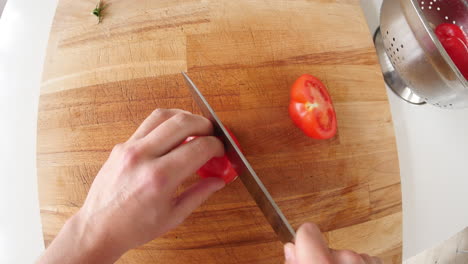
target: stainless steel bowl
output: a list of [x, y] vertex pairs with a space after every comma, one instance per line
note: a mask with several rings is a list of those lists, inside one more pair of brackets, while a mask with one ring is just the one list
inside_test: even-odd
[[387, 83], [396, 93], [409, 102], [419, 104], [427, 102], [439, 107], [448, 108], [463, 108], [468, 106], [468, 83], [451, 59], [434, 33], [435, 27], [442, 23], [454, 23], [459, 25], [465, 32], [468, 27], [468, 4], [466, 0], [384, 0], [381, 11], [380, 22], [380, 32], [376, 33], [374, 39], [384, 74], [384, 78]]

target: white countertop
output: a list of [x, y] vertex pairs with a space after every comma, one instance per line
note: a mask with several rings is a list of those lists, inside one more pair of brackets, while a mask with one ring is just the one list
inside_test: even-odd
[[0, 167], [0, 221], [0, 263], [32, 263], [44, 249], [39, 213], [36, 173], [36, 131], [39, 90], [45, 52], [52, 20], [55, 10], [57, 0], [8, 0], [0, 20]]
[[[58, 0], [29, 1], [25, 0], [9, 0], [0, 21], [0, 121], [0, 169], [3, 173], [0, 177], [0, 263], [32, 263], [44, 248], [38, 207], [36, 171], [35, 166], [37, 109], [41, 76], [50, 27]], [[445, 110], [429, 106], [415, 106], [404, 102], [388, 90], [395, 130], [402, 178], [404, 231], [404, 258], [410, 257], [427, 248], [437, 244], [464, 228], [468, 222], [468, 174], [465, 165], [468, 161], [468, 110]], [[369, 22], [369, 27], [373, 30], [378, 26], [378, 11], [381, 1], [362, 0], [364, 10]]]
[[0, 0], [0, 18], [3, 11], [4, 7], [6, 3], [6, 0]]
[[[393, 119], [399, 159], [403, 202], [403, 259], [409, 258], [428, 248], [435, 246], [468, 226], [468, 171], [467, 167], [468, 163], [468, 109], [456, 110], [450, 110], [438, 108], [431, 105], [418, 106], [407, 103], [394, 94], [391, 90], [387, 89]], [[380, 6], [383, 0], [361, 0], [361, 5], [366, 16], [371, 32], [375, 32], [379, 23]]]

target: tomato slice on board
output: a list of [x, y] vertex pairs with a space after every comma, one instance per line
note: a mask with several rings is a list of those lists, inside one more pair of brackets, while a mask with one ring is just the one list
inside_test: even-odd
[[[214, 177], [221, 178], [225, 181], [226, 184], [232, 182], [238, 177], [237, 173], [229, 160], [225, 154], [224, 156], [220, 157], [214, 157], [202, 166], [201, 168], [197, 170], [197, 174], [202, 178]], [[238, 140], [230, 130], [226, 128], [230, 135], [233, 139], [238, 147], [240, 147]], [[190, 136], [183, 142], [186, 143], [196, 138], [196, 136]]]
[[317, 78], [308, 74], [304, 74], [296, 80], [291, 89], [291, 99], [289, 107], [289, 114], [296, 126], [297, 126], [308, 136], [317, 139], [326, 139], [331, 138], [336, 134], [337, 128], [336, 116], [330, 96], [324, 84]]
[[446, 23], [442, 23], [436, 27], [435, 32], [438, 38], [446, 51], [452, 60], [464, 77], [468, 80], [468, 38], [463, 31], [458, 25]]

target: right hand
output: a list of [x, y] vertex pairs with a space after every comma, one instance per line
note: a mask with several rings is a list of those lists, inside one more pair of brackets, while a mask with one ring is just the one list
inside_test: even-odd
[[319, 228], [314, 223], [304, 223], [298, 230], [296, 235], [295, 244], [291, 243], [287, 243], [284, 247], [285, 255], [285, 264], [380, 264], [383, 262], [376, 257], [372, 257], [366, 254], [361, 254], [348, 250], [336, 250], [330, 249], [323, 238]]

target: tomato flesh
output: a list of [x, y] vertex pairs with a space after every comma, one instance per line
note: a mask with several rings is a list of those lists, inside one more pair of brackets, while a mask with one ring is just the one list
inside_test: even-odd
[[444, 23], [437, 26], [435, 30], [436, 35], [446, 51], [465, 79], [468, 79], [468, 38], [460, 27], [454, 24]]
[[[221, 156], [223, 157], [214, 157], [197, 170], [197, 174], [198, 174], [200, 178], [206, 178], [211, 177], [222, 178], [226, 184], [231, 182], [235, 180], [238, 176], [238, 175], [233, 166], [226, 155]], [[240, 147], [238, 140], [230, 130], [226, 128], [238, 147]], [[183, 142], [186, 143], [198, 137], [196, 136], [190, 136]]]
[[332, 138], [336, 133], [337, 127], [335, 110], [334, 110], [331, 98], [325, 86], [320, 80], [313, 76], [305, 73], [296, 80], [291, 89], [291, 99], [289, 107], [289, 114], [295, 125], [299, 127], [307, 136], [318, 139], [325, 139]]

